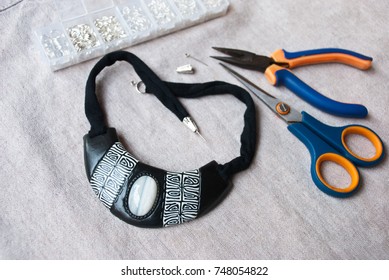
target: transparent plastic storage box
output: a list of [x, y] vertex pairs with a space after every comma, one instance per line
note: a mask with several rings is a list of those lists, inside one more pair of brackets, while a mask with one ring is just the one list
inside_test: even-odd
[[57, 10], [58, 20], [36, 30], [38, 44], [45, 58], [53, 71], [57, 70], [103, 55], [112, 51], [124, 48], [185, 28], [189, 27], [226, 14], [229, 4], [229, 0], [62, 0], [55, 0]]

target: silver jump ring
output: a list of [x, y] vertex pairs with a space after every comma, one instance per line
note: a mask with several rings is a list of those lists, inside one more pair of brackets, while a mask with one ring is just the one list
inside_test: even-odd
[[138, 81], [140, 82], [137, 82], [135, 86], [136, 86], [136, 89], [139, 93], [144, 94], [146, 93], [145, 89], [143, 92], [141, 89], [142, 86], [144, 86], [144, 82], [142, 81]]

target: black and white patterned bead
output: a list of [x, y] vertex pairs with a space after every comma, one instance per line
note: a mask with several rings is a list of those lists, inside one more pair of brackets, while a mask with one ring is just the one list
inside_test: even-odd
[[166, 177], [166, 192], [163, 217], [163, 226], [169, 226], [179, 224], [196, 219], [200, 205], [200, 200], [201, 182], [199, 169], [194, 171], [182, 172], [167, 172]]
[[107, 152], [96, 167], [91, 177], [90, 183], [94, 192], [106, 207], [110, 209], [125, 182], [132, 172], [138, 162], [139, 161], [126, 151], [120, 142], [115, 142]]

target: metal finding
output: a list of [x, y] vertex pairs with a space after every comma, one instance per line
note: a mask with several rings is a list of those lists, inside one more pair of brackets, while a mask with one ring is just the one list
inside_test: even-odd
[[79, 24], [66, 29], [68, 33], [68, 34], [75, 48], [78, 52], [82, 51], [85, 49], [89, 49], [99, 45], [99, 43], [95, 33], [91, 27], [87, 24]]
[[203, 64], [203, 65], [208, 66], [207, 64], [198, 59], [194, 57], [188, 53], [185, 53], [185, 55], [187, 58], [191, 58]]
[[[132, 80], [131, 83], [136, 89], [138, 93], [144, 94], [146, 93], [145, 88], [144, 82], [142, 81], [136, 82]], [[143, 92], [142, 90], [141, 87], [142, 88], [144, 88]]]
[[151, 26], [151, 22], [146, 16], [143, 10], [142, 9], [135, 6], [131, 6], [133, 7], [124, 7], [122, 10], [122, 14], [124, 19], [127, 23], [129, 27], [130, 32], [132, 33], [136, 33], [144, 31], [150, 28]]
[[147, 4], [150, 11], [151, 12], [158, 23], [159, 24], [166, 24], [171, 22], [175, 16], [175, 15], [170, 7], [167, 3], [166, 1], [160, 0], [153, 0]]
[[105, 42], [109, 42], [118, 39], [123, 38], [127, 36], [122, 26], [115, 16], [103, 16], [100, 18], [98, 18], [94, 20], [94, 24], [96, 27], [101, 36]]
[[195, 14], [199, 11], [199, 9], [195, 0], [174, 0], [174, 3], [179, 10], [182, 15], [187, 16], [191, 16]]
[[188, 65], [185, 65], [177, 67], [176, 72], [182, 74], [192, 74], [194, 73], [194, 69], [191, 64], [186, 64]]
[[223, 0], [203, 0], [204, 5], [208, 8], [216, 8], [221, 6]]
[[199, 136], [206, 142], [206, 139], [201, 135], [197, 125], [194, 121], [189, 115], [182, 120], [183, 124], [187, 127], [193, 132], [197, 134]]

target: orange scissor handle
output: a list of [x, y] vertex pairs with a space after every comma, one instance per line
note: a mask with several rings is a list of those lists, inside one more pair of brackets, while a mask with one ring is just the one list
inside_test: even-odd
[[[319, 156], [316, 161], [315, 166], [315, 172], [312, 173], [313, 179], [314, 181], [319, 180], [321, 183], [315, 182], [319, 187], [320, 183], [324, 185], [324, 186], [338, 194], [347, 194], [351, 193], [358, 187], [360, 179], [359, 173], [357, 169], [354, 164], [344, 157], [338, 154], [332, 153], [326, 153]], [[321, 171], [322, 164], [327, 161], [334, 163], [339, 165], [345, 169], [349, 175], [351, 179], [350, 185], [345, 188], [340, 188], [332, 185], [326, 181]]]
[[[343, 146], [349, 154], [355, 158], [354, 160], [358, 160], [361, 166], [366, 166], [370, 163], [374, 163], [379, 160], [382, 156], [384, 151], [382, 142], [378, 135], [370, 129], [366, 127], [358, 125], [351, 125], [343, 128], [342, 134], [341, 135], [341, 139]], [[353, 134], [362, 136], [371, 142], [375, 149], [375, 154], [371, 157], [367, 158], [357, 154], [348, 146], [346, 141], [346, 137]]]
[[[308, 149], [311, 155], [311, 176], [317, 187], [324, 192], [330, 195], [338, 197], [345, 197], [353, 194], [358, 187], [359, 183], [359, 173], [355, 165], [367, 167], [376, 165], [384, 158], [384, 149], [382, 141], [376, 133], [369, 128], [359, 125], [351, 125], [343, 127], [335, 127], [327, 125], [319, 121], [305, 112], [302, 112], [302, 122], [293, 123], [288, 126], [288, 130], [296, 136], [299, 140], [303, 142]], [[327, 161], [332, 162], [337, 164], [344, 168], [351, 177], [351, 182], [349, 186], [345, 188], [339, 188], [328, 183], [324, 177], [321, 170], [322, 164]], [[370, 158], [366, 158], [359, 156], [348, 147], [346, 141], [346, 137], [352, 134], [360, 135], [371, 141], [377, 151], [374, 156]]]
[[[341, 155], [322, 138], [312, 130], [304, 123], [292, 123], [288, 126], [288, 130], [293, 133], [296, 137], [304, 143], [308, 149], [311, 155], [311, 164], [310, 171], [312, 179], [315, 184], [320, 190], [329, 195], [336, 197], [346, 197], [352, 195], [357, 190], [360, 181], [359, 172], [352, 162]], [[327, 161], [329, 161], [337, 164], [343, 167], [351, 177], [351, 182], [349, 186], [345, 188], [340, 188], [332, 185], [325, 180], [321, 170], [322, 164]], [[309, 114], [303, 114], [303, 122], [304, 122], [304, 118]]]

